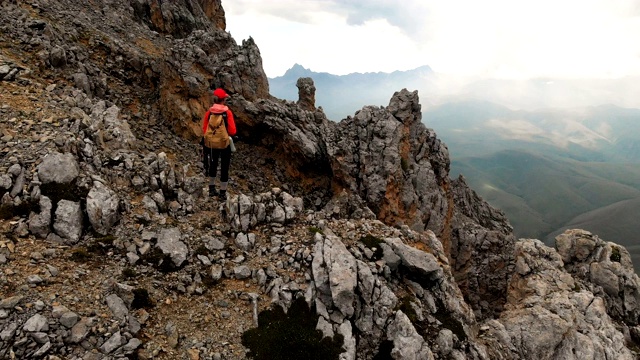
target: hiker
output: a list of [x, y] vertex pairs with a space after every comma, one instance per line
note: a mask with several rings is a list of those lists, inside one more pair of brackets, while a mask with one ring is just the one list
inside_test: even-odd
[[[222, 88], [218, 88], [213, 91], [213, 105], [205, 114], [203, 120], [203, 138], [201, 143], [203, 147], [203, 159], [205, 175], [209, 177], [209, 196], [213, 197], [217, 195], [220, 200], [226, 200], [227, 196], [226, 194], [228, 183], [230, 162], [233, 145], [233, 141], [230, 137], [236, 135], [236, 128], [233, 113], [225, 104], [229, 95]], [[219, 158], [221, 158], [220, 191], [216, 192], [215, 181]]]

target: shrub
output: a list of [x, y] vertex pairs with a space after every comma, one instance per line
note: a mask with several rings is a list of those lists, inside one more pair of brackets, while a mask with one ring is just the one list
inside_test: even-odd
[[321, 330], [315, 330], [318, 318], [314, 311], [310, 310], [303, 298], [298, 298], [292, 303], [287, 315], [279, 305], [259, 313], [259, 327], [248, 330], [242, 336], [242, 344], [250, 350], [248, 356], [256, 360], [295, 360], [299, 359], [318, 360], [324, 360], [337, 359], [342, 352], [343, 336], [337, 333], [333, 338], [323, 337]]

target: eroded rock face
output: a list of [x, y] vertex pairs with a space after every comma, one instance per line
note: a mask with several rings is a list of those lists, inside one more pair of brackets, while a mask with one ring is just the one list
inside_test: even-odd
[[[500, 343], [504, 349], [509, 349], [505, 358], [550, 359], [570, 359], [599, 358], [632, 359], [633, 355], [625, 346], [625, 339], [607, 312], [604, 300], [589, 291], [581, 290], [572, 276], [565, 271], [561, 255], [538, 240], [522, 240], [516, 243], [516, 271], [511, 280], [507, 306], [498, 319], [500, 326], [492, 322], [484, 336], [487, 341]], [[491, 353], [497, 350], [495, 343], [489, 347]]]
[[566, 270], [575, 277], [578, 282], [596, 295], [606, 299], [607, 312], [614, 318], [633, 326], [638, 325], [640, 318], [640, 279], [634, 270], [629, 253], [625, 248], [614, 243], [604, 241], [597, 236], [587, 231], [581, 230], [568, 230], [556, 237], [556, 249], [562, 258]]
[[486, 315], [493, 313], [505, 300], [507, 282], [513, 268], [513, 244], [515, 240], [507, 220], [503, 213], [491, 207], [468, 188], [463, 180], [451, 181], [448, 176], [450, 162], [447, 148], [436, 136], [434, 131], [425, 127], [421, 120], [421, 109], [417, 92], [403, 90], [394, 94], [387, 108], [365, 107], [354, 116], [339, 123], [331, 136], [327, 138], [327, 155], [332, 168], [334, 187], [345, 188], [363, 198], [366, 204], [380, 220], [388, 224], [405, 224], [416, 230], [430, 229], [440, 236], [462, 290], [469, 297], [474, 308], [483, 311]]
[[312, 78], [304, 77], [306, 78], [298, 78], [296, 85], [298, 89], [299, 99], [297, 103], [302, 109], [311, 111], [315, 111], [315, 93], [316, 89]]
[[135, 17], [146, 24], [152, 29], [162, 33], [167, 33], [179, 38], [185, 37], [195, 30], [209, 30], [214, 26], [222, 30], [226, 28], [226, 23], [222, 6], [220, 0], [186, 0], [172, 1], [150, 0], [131, 0], [130, 3], [134, 11]]

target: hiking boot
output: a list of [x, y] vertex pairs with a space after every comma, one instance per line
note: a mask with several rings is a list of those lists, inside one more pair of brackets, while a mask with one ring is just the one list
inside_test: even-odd
[[226, 201], [227, 199], [227, 197], [226, 190], [220, 190], [220, 192], [218, 194], [218, 199], [221, 201]]
[[209, 185], [209, 195], [210, 197], [214, 197], [218, 195], [219, 195], [217, 191], [216, 190], [214, 185]]

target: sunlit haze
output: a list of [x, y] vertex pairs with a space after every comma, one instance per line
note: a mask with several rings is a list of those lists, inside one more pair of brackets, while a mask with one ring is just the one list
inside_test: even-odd
[[296, 62], [314, 71], [342, 75], [355, 72], [386, 72], [411, 69], [428, 64], [435, 72], [482, 78], [524, 79], [535, 77], [574, 78], [614, 78], [640, 74], [640, 0], [517, 0], [453, 0], [449, 1], [423, 0], [379, 0], [367, 1], [345, 0], [287, 0], [275, 1], [240, 0], [223, 2], [227, 20], [227, 29], [238, 42], [251, 36], [260, 47], [265, 71], [269, 77], [280, 76]]

